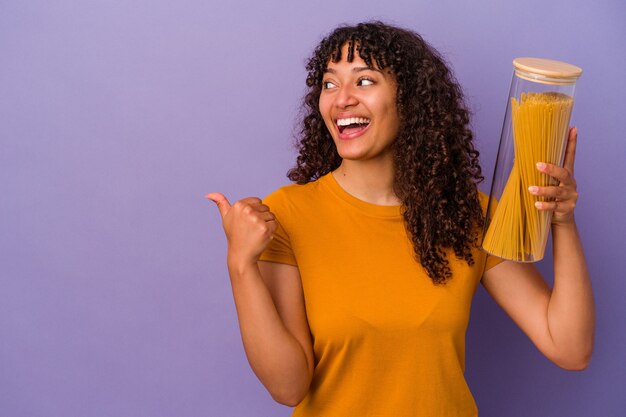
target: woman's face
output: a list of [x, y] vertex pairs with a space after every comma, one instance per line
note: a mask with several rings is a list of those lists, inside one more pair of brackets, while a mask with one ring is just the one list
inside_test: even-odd
[[353, 62], [347, 62], [348, 48], [345, 44], [342, 49], [342, 61], [335, 63], [329, 62], [327, 72], [323, 75], [322, 90], [319, 101], [319, 108], [325, 123], [335, 143], [338, 153], [343, 159], [356, 160], [366, 160], [391, 156], [391, 146], [398, 134], [400, 122], [396, 104], [396, 86], [395, 77], [389, 71], [376, 68], [370, 69], [355, 51]]

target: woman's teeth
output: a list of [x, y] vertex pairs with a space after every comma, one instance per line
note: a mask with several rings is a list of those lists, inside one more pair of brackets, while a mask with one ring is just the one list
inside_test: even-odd
[[339, 130], [341, 134], [347, 128], [351, 129], [356, 128], [361, 128], [370, 123], [369, 119], [361, 117], [354, 117], [350, 118], [337, 119], [337, 125]]
[[343, 127], [347, 126], [351, 124], [367, 124], [371, 121], [369, 119], [360, 117], [355, 117], [351, 118], [337, 119], [337, 125], [341, 127]]

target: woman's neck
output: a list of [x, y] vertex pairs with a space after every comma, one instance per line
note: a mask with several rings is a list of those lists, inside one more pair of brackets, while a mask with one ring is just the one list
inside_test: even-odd
[[401, 205], [401, 202], [395, 194], [393, 189], [394, 177], [394, 169], [392, 161], [388, 157], [386, 160], [382, 159], [376, 159], [365, 161], [343, 160], [341, 164], [332, 174], [337, 182], [346, 192], [363, 201], [373, 204], [384, 206], [392, 206]]

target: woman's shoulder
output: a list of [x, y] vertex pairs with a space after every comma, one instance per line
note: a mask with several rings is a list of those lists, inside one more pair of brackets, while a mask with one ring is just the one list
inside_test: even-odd
[[484, 214], [486, 213], [488, 207], [489, 201], [489, 195], [477, 189], [479, 202]]
[[489, 209], [489, 213], [493, 213], [495, 208], [498, 204], [498, 200], [493, 197], [491, 197], [487, 194], [478, 190], [478, 196], [482, 211], [483, 211], [483, 215], [486, 216]]
[[323, 185], [326, 175], [320, 178], [304, 184], [288, 184], [280, 187], [266, 196], [263, 201], [272, 209], [272, 205], [277, 206], [289, 207], [306, 206], [313, 202], [318, 201], [323, 191]]

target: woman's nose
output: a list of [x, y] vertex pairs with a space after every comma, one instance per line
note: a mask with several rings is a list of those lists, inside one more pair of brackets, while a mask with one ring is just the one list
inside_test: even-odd
[[341, 86], [339, 91], [336, 97], [336, 101], [335, 103], [338, 108], [346, 108], [358, 104], [358, 100], [351, 85]]

